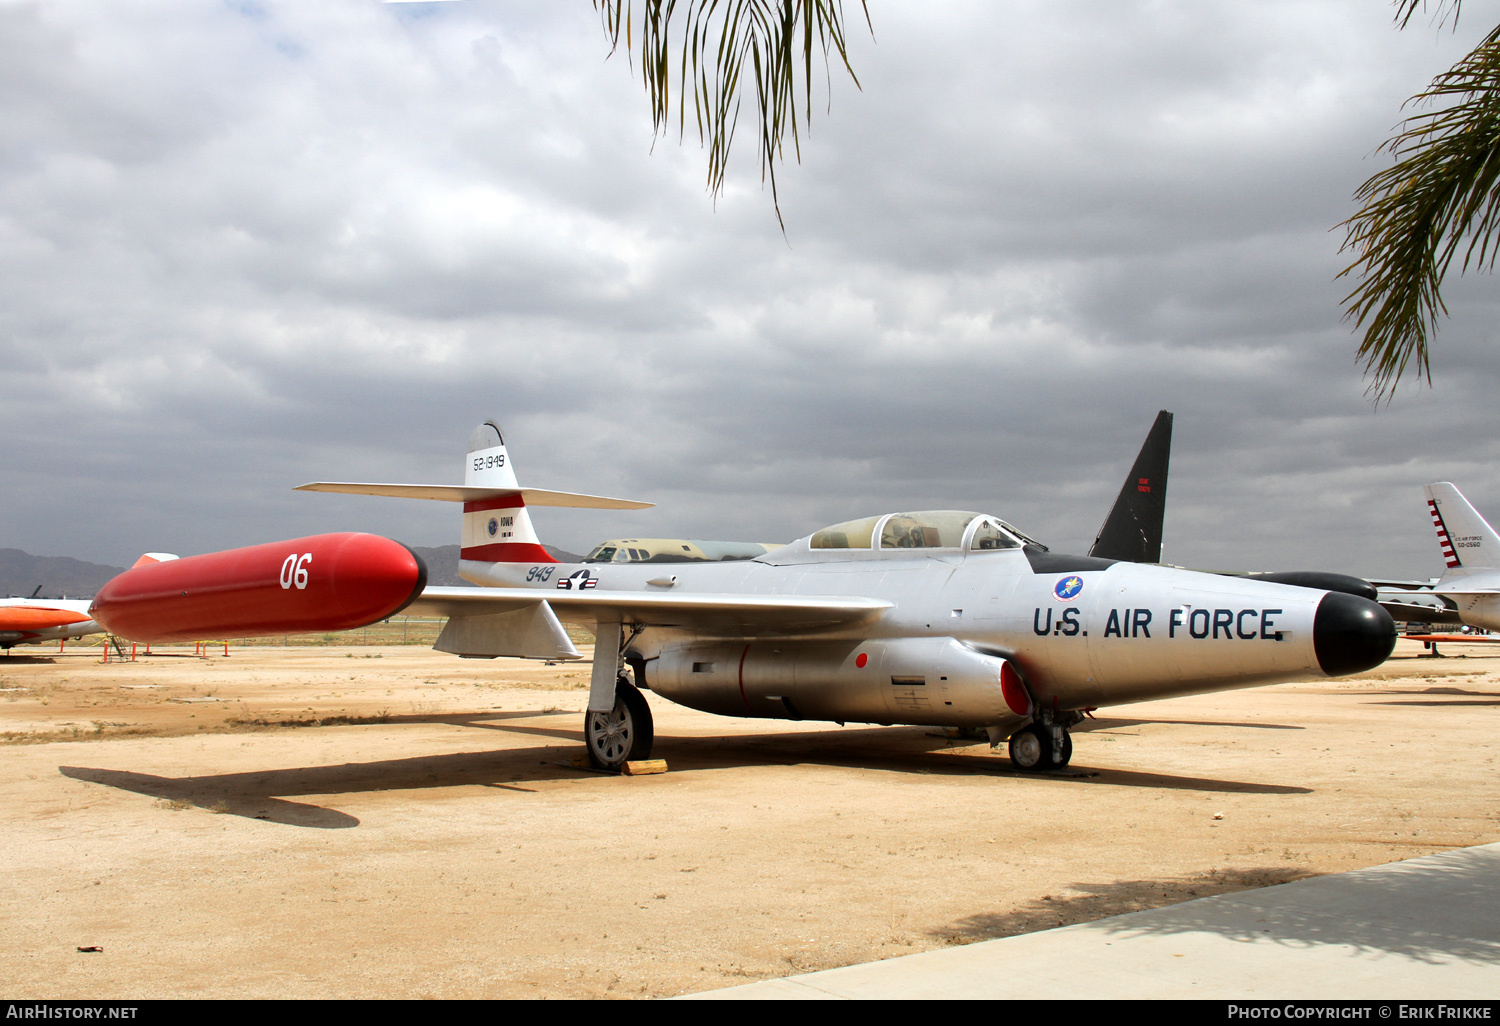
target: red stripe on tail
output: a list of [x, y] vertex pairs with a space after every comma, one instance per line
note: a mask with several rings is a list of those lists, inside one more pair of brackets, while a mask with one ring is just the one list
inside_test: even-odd
[[1441, 551], [1447, 568], [1458, 568], [1461, 564], [1447, 531], [1436, 503], [1429, 498], [1428, 503], [1434, 526], [1438, 536]]
[[524, 508], [526, 504], [522, 496], [518, 493], [514, 495], [491, 499], [469, 502], [465, 502], [463, 508], [465, 513], [469, 513], [518, 508]]
[[541, 544], [520, 542], [502, 542], [461, 548], [460, 559], [484, 562], [538, 563], [557, 563]]

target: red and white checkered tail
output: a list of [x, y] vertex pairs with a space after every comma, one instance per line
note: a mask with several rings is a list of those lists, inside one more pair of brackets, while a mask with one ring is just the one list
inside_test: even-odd
[[1500, 568], [1500, 537], [1451, 482], [1441, 482], [1424, 486], [1428, 507], [1438, 539], [1447, 570], [1461, 574], [1480, 569]]
[[460, 559], [485, 562], [555, 563], [540, 543], [534, 530], [499, 428], [494, 422], [488, 421], [476, 428], [470, 437], [465, 465], [464, 485], [470, 487], [505, 489], [517, 489], [517, 493], [504, 497], [464, 502]]

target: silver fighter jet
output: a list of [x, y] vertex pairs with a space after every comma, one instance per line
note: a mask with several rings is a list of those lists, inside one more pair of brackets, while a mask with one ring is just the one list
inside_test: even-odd
[[826, 528], [750, 561], [656, 566], [643, 563], [559, 564], [546, 555], [532, 527], [527, 506], [639, 509], [650, 504], [598, 496], [520, 488], [499, 427], [488, 421], [471, 434], [462, 486], [322, 482], [300, 486], [305, 490], [412, 497], [463, 503], [460, 574], [480, 588], [428, 587], [406, 611], [448, 617], [435, 648], [467, 657], [581, 658], [561, 623], [586, 624], [596, 636], [585, 736], [592, 763], [610, 771], [651, 754], [653, 722], [642, 689], [699, 710], [727, 715], [982, 729], [1022, 769], [1041, 770], [1069, 763], [1072, 727], [1096, 706], [1361, 672], [1384, 662], [1397, 640], [1392, 617], [1377, 604], [1356, 595], [1053, 551], [998, 517], [971, 511], [927, 510], [868, 516]]

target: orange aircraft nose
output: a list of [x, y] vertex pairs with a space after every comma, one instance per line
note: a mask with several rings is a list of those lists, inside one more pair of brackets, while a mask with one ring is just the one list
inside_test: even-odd
[[0, 607], [0, 631], [35, 631], [87, 621], [91, 618], [86, 614], [63, 609], [23, 606]]

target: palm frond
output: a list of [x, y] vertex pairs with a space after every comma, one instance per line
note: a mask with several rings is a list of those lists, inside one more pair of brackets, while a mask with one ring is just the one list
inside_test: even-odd
[[[626, 52], [639, 59], [642, 78], [652, 109], [654, 130], [662, 134], [670, 129], [674, 103], [679, 139], [686, 131], [686, 96], [691, 94], [695, 125], [700, 139], [708, 148], [707, 186], [715, 198], [722, 190], [741, 105], [741, 87], [747, 77], [754, 86], [760, 125], [758, 133], [762, 180], [769, 182], [777, 217], [781, 221], [775, 174], [777, 162], [785, 159], [785, 142], [790, 135], [793, 153], [800, 162], [800, 134], [812, 117], [814, 55], [820, 51], [826, 76], [834, 53], [855, 84], [859, 84], [848, 58], [842, 0], [682, 0], [639, 0], [639, 22], [636, 17], [636, 0], [593, 0], [614, 53], [619, 47], [623, 31]], [[867, 0], [859, 0], [868, 27]], [[798, 119], [798, 100], [803, 101], [802, 127]]]
[[[1376, 398], [1388, 398], [1411, 364], [1431, 384], [1429, 349], [1439, 316], [1447, 313], [1439, 288], [1457, 253], [1463, 253], [1459, 271], [1492, 269], [1497, 256], [1495, 233], [1500, 227], [1500, 44], [1499, 29], [1409, 103], [1455, 101], [1451, 106], [1409, 117], [1380, 149], [1397, 157], [1397, 163], [1367, 180], [1354, 195], [1363, 207], [1343, 225], [1347, 232], [1343, 250], [1353, 250], [1357, 257], [1339, 276], [1357, 275], [1360, 284], [1344, 299], [1346, 318], [1366, 328], [1360, 351]], [[1421, 0], [1402, 0], [1405, 7], [1412, 8]]]
[[[1457, 30], [1463, 0], [1437, 0], [1432, 21], [1440, 28], [1450, 25], [1453, 30]], [[1397, 11], [1395, 19], [1398, 28], [1405, 29], [1418, 11], [1427, 9], [1427, 0], [1394, 0]], [[1484, 38], [1483, 42], [1488, 43], [1500, 40], [1500, 25]]]

